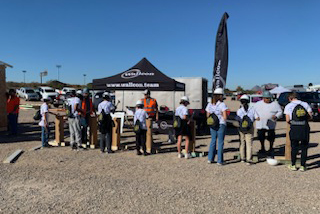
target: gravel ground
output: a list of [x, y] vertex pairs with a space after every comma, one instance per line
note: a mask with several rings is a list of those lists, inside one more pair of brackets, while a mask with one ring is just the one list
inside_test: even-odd
[[[98, 150], [93, 150], [74, 152], [68, 147], [57, 147], [35, 151], [29, 151], [29, 149], [40, 144], [40, 129], [36, 124], [32, 124], [32, 116], [35, 110], [21, 110], [20, 119], [22, 133], [18, 137], [12, 138], [0, 133], [0, 159], [3, 160], [17, 149], [21, 149], [25, 151], [15, 164], [6, 164], [0, 163], [0, 213], [69, 213], [140, 213], [272, 213], [320, 213], [320, 169], [320, 149], [318, 145], [318, 140], [320, 136], [320, 123], [311, 123], [311, 147], [309, 151], [309, 170], [305, 172], [290, 172], [285, 165], [269, 166], [266, 162], [262, 161], [251, 166], [247, 166], [234, 160], [233, 156], [237, 154], [239, 145], [235, 128], [229, 127], [225, 142], [225, 158], [227, 165], [220, 167], [215, 164], [207, 164], [206, 157], [188, 159], [178, 159], [174, 149], [175, 145], [165, 143], [166, 136], [155, 136], [155, 141], [159, 144], [164, 143], [161, 147], [163, 152], [145, 157], [136, 156], [134, 150], [120, 151], [110, 155], [100, 154]], [[279, 154], [283, 151], [283, 146], [285, 142], [285, 122], [279, 122], [276, 132], [277, 136], [275, 145]], [[210, 136], [199, 136], [197, 141], [198, 151], [207, 151], [210, 140]], [[133, 133], [125, 132], [122, 142], [133, 146]], [[228, 106], [234, 111], [239, 104], [235, 102], [227, 101]], [[254, 152], [259, 151], [259, 144], [255, 139], [254, 144]]]

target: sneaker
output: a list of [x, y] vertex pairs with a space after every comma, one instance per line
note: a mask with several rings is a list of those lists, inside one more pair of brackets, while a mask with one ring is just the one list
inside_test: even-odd
[[292, 171], [297, 171], [297, 169], [295, 165], [289, 165], [288, 168]]
[[241, 160], [241, 163], [245, 163], [245, 160]]
[[137, 155], [141, 155], [143, 154], [139, 151], [137, 151]]
[[299, 171], [303, 172], [306, 171], [306, 167], [302, 166], [299, 168]]
[[207, 162], [208, 164], [212, 164], [214, 162], [209, 160]]
[[247, 166], [251, 166], [253, 164], [251, 162], [247, 162], [246, 164]]
[[191, 157], [191, 156], [188, 152], [185, 156], [185, 159], [190, 159]]
[[178, 156], [178, 158], [183, 158], [183, 154], [179, 153]]
[[148, 156], [150, 154], [146, 152], [143, 153], [144, 156]]
[[218, 166], [223, 166], [225, 164], [223, 163], [217, 163]]

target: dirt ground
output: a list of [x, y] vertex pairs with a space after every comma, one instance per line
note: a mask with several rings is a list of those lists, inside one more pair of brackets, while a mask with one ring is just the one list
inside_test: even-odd
[[[136, 155], [134, 150], [119, 151], [113, 154], [100, 154], [99, 149], [75, 152], [68, 147], [57, 147], [34, 151], [28, 151], [34, 147], [40, 145], [40, 128], [32, 119], [35, 110], [21, 110], [19, 117], [20, 127], [20, 135], [16, 137], [10, 137], [0, 132], [0, 160], [3, 160], [17, 149], [23, 149], [24, 153], [14, 164], [6, 164], [0, 163], [0, 213], [6, 214], [15, 213], [92, 213], [96, 214], [101, 213], [139, 213], [254, 213], [320, 213], [320, 148], [318, 144], [320, 136], [320, 123], [311, 123], [311, 134], [310, 147], [308, 153], [308, 170], [304, 172], [290, 172], [285, 165], [270, 166], [262, 158], [259, 163], [248, 166], [234, 159], [239, 147], [237, 130], [233, 127], [228, 127], [224, 151], [226, 165], [207, 164], [207, 157], [201, 157], [189, 159], [178, 159], [175, 145], [166, 143], [167, 137], [163, 135], [155, 135], [155, 143], [161, 148], [159, 153], [145, 157]], [[275, 144], [277, 156], [283, 154], [284, 150], [286, 126], [284, 122], [278, 122], [276, 132], [277, 138]], [[207, 151], [210, 143], [210, 136], [197, 136], [197, 151]], [[130, 132], [125, 132], [120, 142], [134, 148], [134, 134]], [[227, 104], [233, 112], [239, 106], [238, 102], [227, 100]], [[259, 142], [254, 140], [254, 154], [260, 149]]]

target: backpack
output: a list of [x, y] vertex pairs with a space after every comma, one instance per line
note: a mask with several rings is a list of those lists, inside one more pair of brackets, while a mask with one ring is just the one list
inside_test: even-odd
[[249, 116], [247, 115], [245, 115], [240, 122], [239, 126], [239, 130], [243, 133], [248, 133], [251, 129], [253, 125], [253, 123]]
[[133, 130], [136, 134], [140, 134], [141, 132], [141, 124], [139, 120], [137, 119], [134, 125]]
[[72, 109], [72, 105], [68, 104], [66, 107], [66, 116], [69, 118], [73, 118]]
[[110, 132], [112, 130], [113, 124], [112, 118], [110, 114], [106, 114], [104, 110], [102, 108], [102, 111], [100, 115], [99, 114], [98, 119], [99, 129], [102, 134], [104, 134]]
[[297, 104], [293, 110], [292, 115], [292, 119], [291, 124], [294, 125], [305, 125], [308, 119], [308, 114], [306, 109], [300, 104], [298, 104], [298, 106]]
[[41, 120], [42, 116], [41, 114], [41, 110], [38, 110], [34, 115], [33, 119], [36, 120]]
[[212, 115], [211, 113], [207, 119], [207, 125], [210, 127], [214, 128], [219, 127], [219, 119], [215, 113], [212, 113]]
[[173, 124], [173, 128], [175, 128], [176, 129], [181, 128], [181, 120], [180, 116], [175, 116]]

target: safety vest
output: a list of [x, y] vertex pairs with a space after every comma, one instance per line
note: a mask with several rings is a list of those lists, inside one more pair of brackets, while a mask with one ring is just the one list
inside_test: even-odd
[[151, 98], [147, 99], [149, 100], [145, 99], [142, 100], [144, 104], [144, 109], [147, 113], [149, 117], [154, 117], [156, 115], [157, 109], [157, 103], [155, 99]]
[[[85, 97], [82, 102], [82, 107], [81, 105], [82, 109], [82, 113], [81, 113], [84, 117], [87, 111], [87, 109]], [[93, 100], [89, 99], [90, 105], [90, 114], [93, 113], [93, 106], [92, 101]]]

